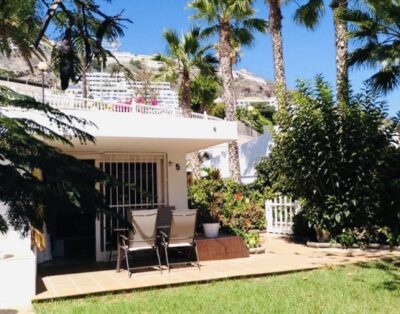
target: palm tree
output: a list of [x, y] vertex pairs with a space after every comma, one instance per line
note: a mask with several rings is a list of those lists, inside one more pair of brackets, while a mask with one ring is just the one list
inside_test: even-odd
[[269, 10], [269, 31], [272, 37], [273, 54], [274, 64], [275, 80], [277, 83], [278, 87], [285, 90], [286, 88], [285, 70], [284, 65], [283, 51], [282, 28], [282, 19], [281, 4], [281, 0], [266, 0]]
[[46, 57], [40, 46], [34, 49], [33, 45], [37, 31], [39, 30], [40, 22], [37, 12], [37, 7], [38, 5], [36, 0], [2, 0], [0, 6], [0, 52], [10, 56], [11, 52], [15, 48], [27, 64], [31, 72], [35, 72], [31, 63], [31, 59], [34, 55], [40, 60], [44, 60]]
[[349, 37], [363, 44], [350, 54], [349, 61], [350, 66], [365, 66], [369, 68], [380, 69], [367, 80], [376, 91], [386, 93], [393, 90], [400, 85], [400, 51], [399, 47], [400, 39], [400, 2], [396, 2], [391, 0], [365, 0], [366, 10], [354, 10], [345, 14], [344, 17], [353, 27], [352, 31], [349, 33]]
[[[347, 22], [343, 20], [342, 16], [348, 8], [348, 0], [330, 0], [330, 6], [333, 11], [333, 15], [335, 34], [336, 60], [336, 78], [337, 98], [340, 104], [347, 101], [349, 97], [348, 61], [348, 53]], [[325, 9], [324, 0], [308, 0], [306, 4], [300, 6], [296, 11], [294, 18], [295, 20], [310, 29], [314, 29], [321, 19]]]
[[183, 34], [181, 40], [175, 30], [168, 29], [164, 31], [163, 36], [167, 44], [167, 54], [156, 54], [153, 59], [164, 63], [164, 67], [158, 77], [160, 79], [176, 83], [179, 79], [181, 102], [182, 108], [185, 115], [190, 115], [192, 111], [191, 106], [191, 96], [190, 85], [192, 80], [193, 72], [196, 71], [201, 75], [208, 76], [215, 76], [216, 72], [217, 59], [208, 51], [213, 47], [209, 45], [205, 46], [201, 46], [201, 31], [199, 27], [195, 27]]
[[[183, 34], [181, 40], [174, 30], [168, 29], [164, 31], [163, 36], [167, 44], [167, 54], [157, 54], [153, 59], [164, 63], [164, 67], [158, 77], [160, 79], [175, 83], [179, 81], [180, 88], [181, 104], [184, 116], [190, 116], [192, 111], [191, 104], [191, 84], [194, 72], [202, 76], [216, 76], [216, 70], [217, 60], [209, 51], [213, 47], [209, 45], [205, 46], [201, 46], [201, 31], [199, 27], [195, 27]], [[198, 152], [194, 152], [189, 155], [189, 163], [192, 168], [193, 176], [197, 179], [200, 175], [201, 158]]]
[[[37, 48], [52, 21], [56, 30], [62, 34], [61, 39], [53, 50], [52, 55], [52, 63], [58, 70], [61, 81], [61, 86], [64, 91], [67, 88], [70, 80], [75, 81], [79, 81], [94, 59], [102, 60], [105, 65], [107, 57], [112, 57], [119, 64], [111, 52], [103, 48], [103, 40], [111, 40], [123, 35], [123, 27], [121, 21], [132, 22], [128, 19], [122, 18], [121, 14], [110, 16], [102, 12], [94, 1], [75, 0], [67, 4], [60, 0], [53, 0], [51, 3], [41, 2], [46, 9], [46, 13], [38, 30], [33, 46]], [[84, 59], [80, 58], [83, 54]]]
[[[236, 48], [242, 46], [248, 46], [252, 44], [254, 40], [253, 31], [265, 32], [268, 24], [265, 20], [254, 18], [253, 0], [193, 0], [188, 6], [195, 10], [194, 19], [201, 19], [207, 22], [208, 26], [203, 32], [203, 36], [210, 36], [218, 33], [219, 39], [217, 46], [220, 65], [220, 70], [222, 78], [223, 94], [222, 98], [225, 104], [226, 118], [229, 121], [236, 121], [236, 102], [234, 89], [233, 66], [238, 56]], [[229, 165], [231, 177], [236, 181], [240, 181], [240, 170], [238, 148], [237, 141], [233, 141], [228, 144], [229, 160]]]

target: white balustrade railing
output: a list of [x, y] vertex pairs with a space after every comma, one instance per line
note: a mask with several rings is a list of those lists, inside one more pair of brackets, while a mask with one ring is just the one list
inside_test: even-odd
[[[178, 109], [156, 106], [147, 105], [134, 103], [130, 104], [105, 102], [100, 100], [88, 99], [72, 97], [67, 95], [45, 94], [45, 102], [51, 106], [58, 109], [77, 110], [103, 111], [140, 114], [151, 115], [159, 115], [180, 118], [186, 118], [219, 121], [224, 121], [221, 119], [216, 117], [210, 116], [206, 113], [202, 114], [198, 113], [191, 113], [188, 115], [184, 114], [182, 110]], [[31, 94], [31, 96], [38, 101], [42, 101], [42, 95], [38, 94]]]
[[271, 233], [286, 234], [292, 234], [293, 218], [301, 209], [300, 205], [297, 201], [293, 201], [290, 197], [283, 196], [279, 196], [271, 200], [267, 200], [265, 204], [267, 227], [267, 232]]
[[[186, 118], [202, 120], [219, 121], [224, 121], [223, 119], [208, 115], [206, 111], [204, 114], [192, 112], [188, 115], [184, 113], [181, 109], [147, 105], [134, 103], [130, 104], [108, 102], [94, 99], [87, 99], [74, 97], [73, 95], [63, 94], [53, 94], [45, 93], [45, 102], [54, 108], [64, 110], [102, 111], [149, 115], [166, 116], [177, 118]], [[241, 122], [237, 120], [238, 134], [243, 136], [255, 138], [260, 135], [258, 132]], [[20, 92], [32, 97], [38, 101], [42, 101], [42, 93], [35, 93], [28, 91]]]

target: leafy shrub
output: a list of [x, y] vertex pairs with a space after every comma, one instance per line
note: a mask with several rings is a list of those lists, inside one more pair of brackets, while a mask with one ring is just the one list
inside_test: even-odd
[[245, 232], [240, 230], [236, 230], [236, 234], [242, 236], [246, 244], [246, 245], [249, 249], [251, 248], [255, 248], [260, 247], [262, 242], [261, 239], [260, 234], [255, 232]]
[[304, 211], [301, 211], [295, 215], [293, 219], [293, 226], [292, 228], [294, 237], [299, 238], [304, 238], [312, 240], [315, 240], [316, 236], [314, 227], [311, 227], [308, 221], [304, 215]]
[[265, 126], [272, 127], [272, 122], [261, 114], [259, 110], [253, 107], [252, 111], [247, 108], [243, 107], [239, 107], [236, 112], [238, 120], [253, 128], [255, 130], [260, 133], [263, 133], [264, 129]]
[[[311, 225], [328, 231], [333, 238], [348, 245], [355, 241], [372, 241], [383, 236], [388, 243], [398, 243], [400, 231], [400, 152], [396, 130], [399, 126], [398, 119], [387, 119], [384, 102], [378, 101], [374, 93], [367, 91], [353, 97], [346, 103], [336, 104], [332, 89], [321, 77], [317, 77], [314, 86], [306, 82], [299, 83], [296, 91], [289, 96], [289, 101], [277, 115], [279, 130], [274, 136], [274, 145], [264, 165], [257, 168], [265, 170], [263, 182], [279, 192], [303, 201], [304, 216]], [[385, 234], [377, 230], [386, 230]]]
[[220, 104], [214, 104], [210, 109], [208, 113], [213, 116], [218, 117], [222, 119], [226, 118], [225, 117], [225, 105], [222, 103], [218, 103]]
[[215, 172], [207, 170], [207, 175], [203, 178], [195, 180], [189, 187], [189, 203], [191, 208], [195, 208], [199, 210], [199, 223], [213, 222], [217, 220], [221, 223], [222, 228], [225, 232], [237, 234], [240, 231], [246, 232], [255, 229], [259, 230], [264, 228], [265, 224], [263, 195], [257, 191], [249, 189], [247, 185], [241, 184], [229, 179], [223, 179], [215, 175]]

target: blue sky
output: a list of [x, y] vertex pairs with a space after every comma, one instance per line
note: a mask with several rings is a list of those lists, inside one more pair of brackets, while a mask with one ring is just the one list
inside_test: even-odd
[[[165, 51], [165, 45], [161, 36], [163, 29], [172, 28], [179, 32], [187, 30], [191, 24], [199, 24], [199, 22], [190, 20], [191, 11], [185, 7], [189, 0], [115, 0], [110, 4], [102, 4], [109, 14], [117, 13], [124, 9], [124, 15], [132, 20], [134, 24], [127, 24], [125, 35], [121, 40], [122, 46], [120, 50], [146, 54], [151, 54]], [[283, 20], [284, 53], [287, 79], [289, 87], [294, 87], [296, 79], [311, 79], [317, 74], [323, 74], [326, 79], [334, 85], [335, 79], [335, 59], [334, 36], [331, 12], [328, 8], [322, 22], [315, 31], [308, 31], [303, 27], [295, 24], [292, 19], [296, 5], [294, 1], [283, 6]], [[253, 47], [244, 49], [242, 59], [238, 67], [247, 69], [266, 79], [273, 79], [273, 72], [271, 39], [268, 34], [258, 34]], [[353, 90], [358, 91], [362, 88], [363, 82], [373, 72], [366, 70], [351, 70], [350, 74]], [[393, 115], [400, 110], [400, 90], [390, 94], [386, 97], [389, 107], [389, 113]], [[256, 0], [257, 17], [267, 18], [268, 11], [263, 0]]]

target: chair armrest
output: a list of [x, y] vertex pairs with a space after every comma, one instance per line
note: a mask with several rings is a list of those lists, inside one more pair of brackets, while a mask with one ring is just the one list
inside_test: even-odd
[[159, 232], [161, 236], [162, 244], [166, 244], [168, 243], [167, 238], [168, 240], [168, 236], [164, 231], [160, 230]]

